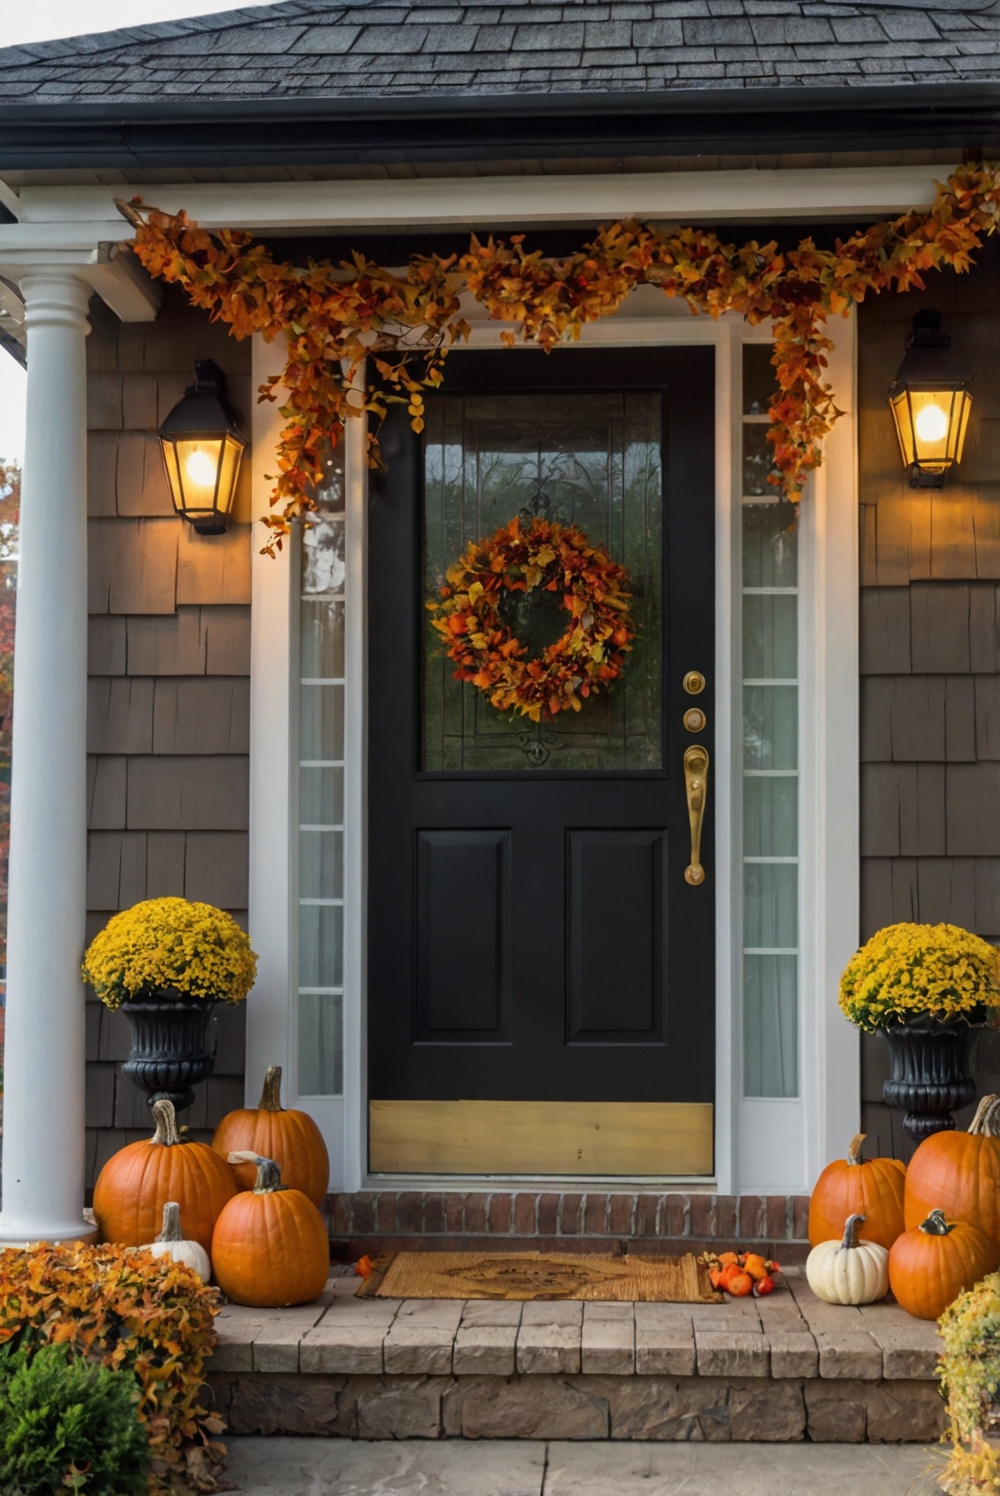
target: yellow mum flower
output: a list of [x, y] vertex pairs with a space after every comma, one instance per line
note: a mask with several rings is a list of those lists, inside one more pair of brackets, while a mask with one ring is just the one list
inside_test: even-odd
[[144, 901], [112, 917], [86, 951], [82, 975], [108, 1007], [116, 1010], [124, 1001], [150, 999], [159, 989], [173, 988], [185, 996], [209, 1001], [220, 1000], [235, 1004], [245, 999], [254, 984], [257, 960], [246, 934], [230, 915], [210, 905], [172, 896]]
[[963, 1017], [979, 1022], [1000, 1006], [1000, 951], [982, 938], [950, 924], [899, 923], [880, 930], [850, 961], [841, 978], [839, 1004], [848, 1019], [866, 1032], [874, 1033], [894, 1023], [907, 1021], [922, 1013], [941, 1019]]

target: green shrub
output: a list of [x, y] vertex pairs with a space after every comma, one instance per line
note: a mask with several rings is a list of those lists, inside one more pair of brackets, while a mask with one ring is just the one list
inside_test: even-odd
[[86, 1496], [144, 1496], [151, 1460], [147, 1430], [136, 1417], [140, 1391], [133, 1374], [71, 1359], [66, 1345], [47, 1345], [29, 1358], [25, 1351], [0, 1351], [0, 1491], [11, 1496], [53, 1496], [68, 1489]]

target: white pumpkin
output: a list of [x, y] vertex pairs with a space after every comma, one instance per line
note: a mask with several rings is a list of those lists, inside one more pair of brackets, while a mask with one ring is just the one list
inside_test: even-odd
[[806, 1263], [806, 1274], [809, 1285], [817, 1297], [831, 1304], [859, 1305], [873, 1302], [884, 1297], [889, 1289], [888, 1268], [889, 1252], [878, 1243], [858, 1239], [858, 1232], [867, 1217], [854, 1213], [846, 1222], [842, 1240], [830, 1240], [819, 1244], [810, 1253]]
[[166, 1256], [193, 1269], [206, 1284], [212, 1275], [209, 1255], [197, 1241], [183, 1239], [179, 1206], [177, 1202], [166, 1202], [163, 1208], [161, 1232], [153, 1243], [144, 1245], [143, 1249], [156, 1256]]

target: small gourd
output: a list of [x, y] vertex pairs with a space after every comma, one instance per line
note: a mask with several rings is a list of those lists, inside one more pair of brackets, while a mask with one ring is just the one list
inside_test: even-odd
[[812, 1249], [806, 1263], [807, 1280], [813, 1292], [827, 1303], [849, 1305], [868, 1304], [884, 1297], [889, 1289], [888, 1269], [889, 1251], [877, 1242], [858, 1239], [858, 1233], [866, 1218], [861, 1214], [853, 1214], [846, 1220], [842, 1240], [834, 1239], [821, 1243]]
[[211, 1275], [211, 1266], [208, 1254], [198, 1241], [183, 1239], [180, 1209], [178, 1202], [171, 1201], [164, 1203], [161, 1232], [153, 1243], [145, 1245], [143, 1249], [155, 1256], [164, 1256], [189, 1267], [199, 1276], [204, 1283], [208, 1283]]

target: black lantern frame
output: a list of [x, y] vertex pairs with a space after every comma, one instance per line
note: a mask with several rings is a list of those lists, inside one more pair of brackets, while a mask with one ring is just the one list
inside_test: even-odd
[[913, 329], [906, 339], [906, 354], [888, 393], [904, 465], [910, 470], [910, 487], [943, 488], [945, 474], [961, 461], [971, 411], [974, 374], [961, 368], [950, 351], [951, 337], [941, 331], [941, 313], [927, 308], [913, 316]]
[[158, 431], [170, 491], [176, 512], [189, 521], [197, 532], [206, 536], [226, 533], [233, 505], [242, 456], [247, 443], [239, 432], [239, 417], [228, 401], [225, 372], [212, 360], [202, 360], [195, 363], [195, 383], [188, 386], [182, 399], [173, 407]]

